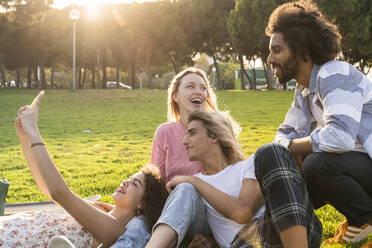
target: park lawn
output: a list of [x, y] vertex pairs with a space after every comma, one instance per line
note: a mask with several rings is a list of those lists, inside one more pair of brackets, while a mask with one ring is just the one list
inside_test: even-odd
[[[111, 195], [123, 179], [127, 178], [150, 160], [152, 138], [157, 126], [166, 121], [167, 95], [166, 90], [137, 90], [127, 91], [126, 90], [79, 90], [75, 92], [68, 90], [46, 90], [40, 109], [39, 120], [39, 129], [58, 168], [72, 190], [77, 194], [84, 197], [99, 194], [103, 195], [101, 200], [112, 203]], [[250, 155], [261, 145], [272, 141], [279, 125], [283, 120], [293, 98], [293, 91], [221, 91], [217, 92], [219, 99], [219, 108], [223, 110], [230, 110], [231, 114], [241, 125], [242, 131], [239, 137], [239, 141], [245, 154]], [[37, 95], [38, 90], [6, 89], [0, 89], [0, 179], [7, 179], [10, 183], [7, 203], [31, 202], [48, 200], [39, 191], [29, 171], [14, 130], [14, 119], [19, 108], [23, 105], [31, 103], [33, 97]], [[338, 224], [343, 220], [343, 216], [329, 206], [315, 211], [323, 224], [324, 239], [331, 237]], [[340, 245], [328, 246], [329, 247], [345, 247]], [[359, 244], [347, 247], [359, 247]]]

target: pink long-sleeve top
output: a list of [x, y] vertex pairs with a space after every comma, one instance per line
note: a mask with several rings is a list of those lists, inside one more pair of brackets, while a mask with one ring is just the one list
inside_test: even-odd
[[156, 130], [152, 146], [151, 163], [156, 165], [160, 170], [162, 176], [167, 182], [171, 180], [174, 176], [179, 175], [193, 175], [202, 171], [203, 169], [202, 164], [198, 161], [190, 162], [188, 158], [185, 146], [182, 143], [182, 141], [186, 131], [186, 127], [184, 127], [180, 121], [173, 122], [165, 123], [161, 124]]

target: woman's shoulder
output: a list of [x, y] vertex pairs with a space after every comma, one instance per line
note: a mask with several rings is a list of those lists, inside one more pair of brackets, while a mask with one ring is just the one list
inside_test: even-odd
[[129, 221], [126, 226], [126, 230], [118, 239], [115, 244], [110, 247], [119, 248], [127, 247], [134, 248], [145, 247], [150, 238], [151, 234], [150, 234], [149, 230], [147, 230], [145, 222], [143, 218], [143, 216], [136, 216]]
[[182, 124], [178, 121], [174, 122], [167, 122], [160, 124], [157, 128], [156, 132], [167, 132], [178, 129], [182, 127]]

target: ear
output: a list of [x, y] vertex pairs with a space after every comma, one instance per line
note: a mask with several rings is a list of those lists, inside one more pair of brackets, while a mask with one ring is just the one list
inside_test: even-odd
[[172, 95], [172, 100], [177, 103], [178, 103], [178, 93], [177, 92]]
[[208, 137], [210, 144], [214, 144], [219, 142], [218, 141], [217, 138], [213, 135], [212, 135]]

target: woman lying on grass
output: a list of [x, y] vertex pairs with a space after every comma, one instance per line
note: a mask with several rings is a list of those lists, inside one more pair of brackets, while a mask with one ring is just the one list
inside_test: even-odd
[[[16, 132], [21, 144], [30, 169], [41, 192], [63, 207], [83, 227], [76, 223], [68, 224], [64, 229], [74, 233], [78, 232], [78, 239], [85, 238], [74, 244], [77, 247], [89, 247], [90, 243], [94, 241], [90, 246], [95, 247], [101, 243], [106, 247], [114, 243], [121, 234], [129, 232], [132, 227], [131, 234], [141, 235], [142, 244], [136, 243], [128, 244], [128, 247], [143, 247], [150, 236], [149, 231], [159, 217], [167, 196], [164, 182], [160, 177], [159, 170], [153, 166], [146, 166], [139, 172], [132, 176], [129, 180], [124, 180], [112, 196], [115, 206], [108, 214], [101, 210], [72, 192], [58, 171], [46, 148], [38, 129], [38, 112], [43, 94], [39, 94], [34, 105], [21, 107], [15, 122]], [[10, 229], [12, 216], [0, 218], [0, 246], [9, 247], [16, 245], [24, 247], [43, 247], [55, 234], [69, 237], [69, 233], [63, 233], [58, 225], [66, 220], [49, 220], [47, 224], [43, 225], [39, 223], [42, 217], [39, 212], [32, 221], [17, 226], [15, 230]], [[142, 225], [144, 232], [138, 232], [138, 225]], [[35, 243], [27, 243], [30, 239], [35, 239]], [[32, 226], [32, 222], [44, 226]], [[54, 226], [59, 230], [52, 231]], [[11, 239], [16, 243], [9, 243]]]

